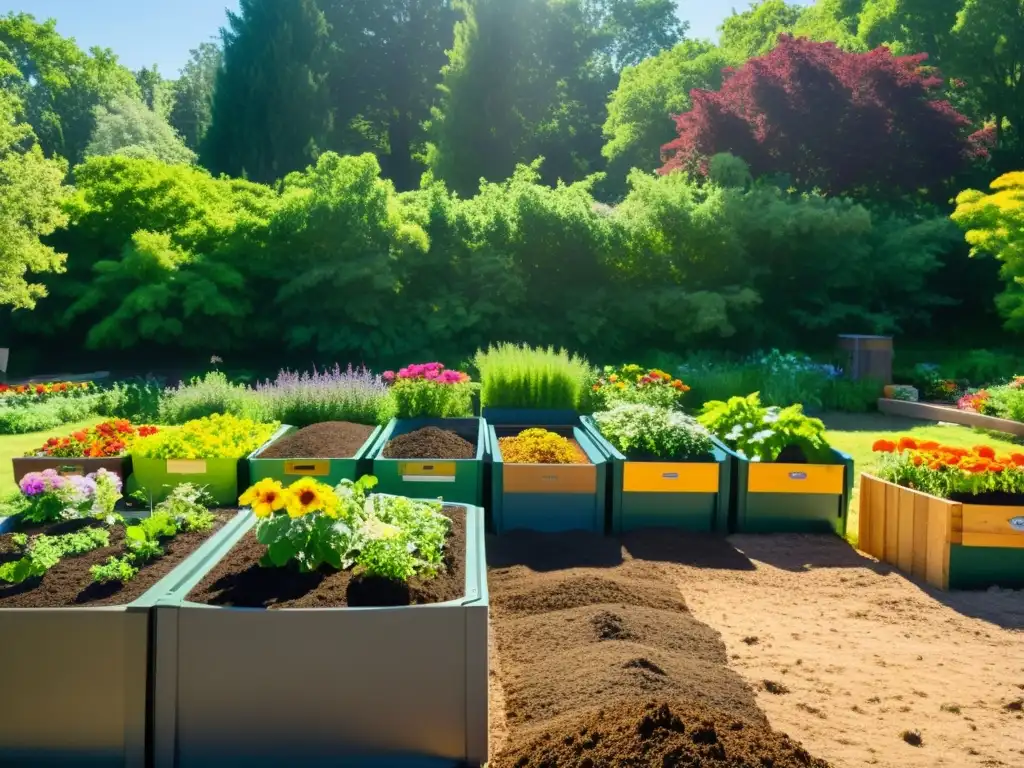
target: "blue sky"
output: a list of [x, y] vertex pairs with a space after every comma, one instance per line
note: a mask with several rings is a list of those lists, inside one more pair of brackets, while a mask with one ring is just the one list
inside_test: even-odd
[[[189, 50], [215, 36], [224, 21], [225, 8], [237, 9], [237, 0], [0, 0], [0, 12], [21, 11], [31, 13], [38, 18], [57, 18], [60, 34], [74, 37], [84, 49], [96, 45], [112, 48], [126, 66], [134, 69], [156, 63], [164, 76], [174, 76], [187, 59]], [[744, 10], [750, 5], [750, 0], [678, 0], [681, 17], [690, 21], [690, 37], [714, 37], [716, 28], [733, 9]], [[814, 0], [789, 0], [807, 5]]]

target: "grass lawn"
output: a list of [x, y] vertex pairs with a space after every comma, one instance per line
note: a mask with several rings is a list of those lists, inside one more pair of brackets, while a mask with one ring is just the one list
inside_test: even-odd
[[856, 544], [858, 530], [860, 473], [870, 468], [874, 460], [872, 446], [877, 439], [884, 438], [891, 439], [906, 435], [922, 440], [932, 440], [959, 447], [970, 447], [980, 444], [990, 445], [999, 450], [1020, 451], [1021, 447], [1005, 440], [995, 438], [971, 428], [957, 425], [943, 425], [933, 422], [891, 417], [877, 413], [860, 415], [848, 414], [829, 414], [822, 418], [828, 428], [827, 438], [832, 446], [851, 455], [856, 463], [856, 479], [848, 522], [847, 539]]
[[27, 452], [42, 445], [45, 440], [51, 437], [62, 437], [84, 427], [95, 425], [105, 420], [101, 417], [96, 417], [85, 421], [67, 424], [53, 430], [19, 435], [0, 435], [0, 494], [6, 494], [17, 489], [13, 476], [12, 458], [23, 456]]

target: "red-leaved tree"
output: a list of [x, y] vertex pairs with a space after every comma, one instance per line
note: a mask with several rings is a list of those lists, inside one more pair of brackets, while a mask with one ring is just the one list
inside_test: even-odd
[[692, 91], [692, 110], [675, 118], [679, 138], [663, 147], [664, 174], [680, 169], [706, 171], [708, 157], [726, 151], [746, 159], [754, 175], [788, 174], [797, 185], [834, 194], [867, 191], [890, 193], [930, 188], [948, 179], [973, 159], [986, 154], [985, 143], [970, 137], [970, 122], [939, 95], [944, 81], [935, 69], [923, 66], [928, 54], [896, 57], [885, 47], [866, 53], [847, 53], [833, 45], [782, 35], [777, 47], [768, 54], [750, 60], [738, 70], [728, 70], [720, 91]]

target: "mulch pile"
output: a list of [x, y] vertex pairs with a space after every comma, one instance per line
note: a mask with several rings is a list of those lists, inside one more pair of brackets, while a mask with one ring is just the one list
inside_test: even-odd
[[476, 445], [450, 430], [446, 430], [435, 427], [427, 427], [399, 436], [388, 442], [383, 452], [383, 457], [391, 459], [473, 459], [476, 454]]
[[[0, 581], [0, 608], [34, 608], [126, 605], [138, 598], [186, 558], [237, 513], [230, 511], [215, 511], [217, 521], [212, 530], [205, 532], [184, 532], [162, 543], [163, 556], [144, 565], [135, 578], [126, 584], [114, 583], [100, 584], [94, 581], [90, 572], [91, 566], [104, 563], [112, 556], [124, 556], [124, 527], [110, 528], [110, 546], [97, 549], [77, 557], [65, 557], [42, 577], [28, 580], [17, 586]], [[58, 535], [73, 532], [93, 523], [74, 521], [34, 527], [24, 531], [31, 536], [39, 534]], [[20, 558], [20, 553], [11, 540], [11, 534], [0, 535], [0, 563]]]
[[669, 564], [634, 558], [618, 540], [587, 533], [545, 534], [519, 532], [488, 542], [489, 586], [508, 741], [492, 762], [494, 768], [539, 768], [543, 766], [728, 766], [732, 768], [825, 768], [789, 739], [772, 731], [750, 687], [729, 667], [726, 649], [718, 633], [693, 617], [675, 583]]
[[345, 422], [325, 422], [304, 428], [277, 441], [261, 453], [259, 458], [276, 459], [352, 458], [357, 453], [374, 431], [375, 427]]
[[466, 516], [464, 507], [446, 506], [443, 513], [453, 521], [445, 549], [445, 568], [436, 578], [427, 580], [414, 577], [406, 585], [377, 578], [359, 578], [349, 571], [302, 573], [294, 561], [284, 568], [261, 568], [259, 562], [267, 550], [257, 539], [251, 530], [188, 595], [188, 601], [219, 606], [274, 609], [292, 608], [379, 607], [438, 603], [456, 599], [465, 595]]

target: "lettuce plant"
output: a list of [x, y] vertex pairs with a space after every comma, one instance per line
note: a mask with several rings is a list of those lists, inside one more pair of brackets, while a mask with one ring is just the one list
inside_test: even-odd
[[673, 409], [637, 403], [622, 403], [606, 411], [594, 414], [594, 419], [601, 433], [615, 448], [628, 457], [649, 457], [665, 459], [692, 459], [709, 456], [714, 445], [708, 430], [694, 419]]
[[830, 448], [824, 436], [826, 428], [821, 420], [804, 415], [801, 405], [792, 405], [787, 408], [763, 407], [758, 392], [745, 397], [733, 397], [726, 402], [716, 401], [705, 403], [699, 421], [728, 446], [751, 461], [775, 461], [784, 449], [791, 447], [800, 449], [807, 461], [812, 463], [829, 459]]
[[21, 538], [20, 545], [24, 551], [23, 557], [18, 560], [0, 565], [0, 580], [17, 585], [28, 579], [42, 577], [64, 557], [81, 555], [99, 548], [109, 546], [109, 532], [101, 528], [87, 528], [77, 532], [55, 536], [41, 535], [30, 538]]

